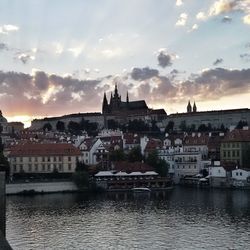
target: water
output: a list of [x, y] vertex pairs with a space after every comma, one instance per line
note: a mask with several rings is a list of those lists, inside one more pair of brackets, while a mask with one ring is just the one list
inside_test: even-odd
[[41, 195], [30, 197], [13, 196], [7, 197], [7, 237], [14, 250], [47, 249], [96, 249], [100, 250], [105, 249], [212, 249], [249, 249], [250, 241], [250, 191], [202, 190], [178, 188], [164, 193], [142, 195], [122, 194], [111, 194], [96, 196], [91, 196], [75, 194], [61, 194]]

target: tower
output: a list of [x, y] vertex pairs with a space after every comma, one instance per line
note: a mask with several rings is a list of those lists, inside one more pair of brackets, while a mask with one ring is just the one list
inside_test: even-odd
[[104, 94], [102, 106], [102, 112], [103, 114], [108, 112], [108, 104], [106, 95], [106, 91]]
[[187, 113], [191, 113], [192, 111], [192, 107], [190, 103], [190, 99], [187, 106]]
[[129, 97], [128, 92], [127, 90], [127, 94], [126, 101], [128, 105], [129, 102]]
[[197, 108], [195, 102], [194, 103], [193, 108], [193, 112], [197, 112]]

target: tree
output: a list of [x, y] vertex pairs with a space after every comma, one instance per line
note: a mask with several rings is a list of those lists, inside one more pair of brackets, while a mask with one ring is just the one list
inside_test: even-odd
[[77, 165], [72, 177], [74, 182], [80, 190], [81, 189], [89, 187], [89, 175], [87, 171], [87, 165], [86, 165], [82, 162], [77, 162]]
[[143, 158], [141, 151], [141, 148], [139, 147], [134, 147], [136, 148], [132, 148], [129, 153], [128, 156], [128, 161], [131, 162], [140, 162], [144, 159]]
[[158, 126], [157, 127], [157, 122], [154, 120], [152, 120], [151, 125], [151, 131], [154, 132], [158, 132], [159, 134], [160, 130]]
[[181, 130], [181, 131], [186, 132], [187, 132], [187, 128], [186, 121], [184, 120], [182, 121], [181, 122], [181, 123], [179, 127]]
[[109, 119], [107, 122], [108, 129], [118, 129], [119, 127], [119, 123], [113, 119]]
[[206, 132], [208, 129], [206, 125], [205, 124], [201, 124], [198, 128], [198, 131], [201, 132]]
[[65, 131], [65, 123], [61, 121], [58, 121], [56, 125], [56, 129], [61, 132]]
[[244, 121], [240, 120], [237, 125], [236, 128], [237, 129], [241, 129], [245, 126], [249, 126], [248, 125], [247, 121]]
[[73, 134], [76, 135], [82, 134], [81, 133], [81, 131], [79, 123], [72, 121], [70, 121], [68, 125], [68, 131]]
[[50, 123], [46, 123], [45, 125], [44, 123], [43, 130], [46, 131], [51, 131], [52, 129], [52, 125]]
[[0, 139], [0, 171], [4, 171], [6, 174], [6, 178], [8, 178], [10, 173], [10, 168], [9, 163], [7, 159], [3, 154], [3, 146], [1, 136]]
[[147, 156], [146, 163], [155, 169], [155, 170], [160, 176], [165, 177], [168, 175], [168, 171], [169, 165], [165, 160], [159, 158], [156, 150], [152, 152]]
[[115, 150], [110, 153], [109, 157], [110, 161], [122, 161], [126, 160], [126, 156], [123, 150], [121, 149], [117, 149], [119, 150]]
[[165, 129], [165, 133], [169, 133], [173, 132], [174, 125], [174, 121], [170, 120], [172, 121], [169, 121]]

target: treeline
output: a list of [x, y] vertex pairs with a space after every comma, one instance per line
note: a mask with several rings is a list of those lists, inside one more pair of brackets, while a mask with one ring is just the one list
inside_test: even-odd
[[[95, 122], [90, 122], [87, 120], [86, 120], [83, 118], [80, 123], [72, 121], [70, 121], [67, 126], [67, 128], [63, 121], [58, 121], [56, 124], [56, 130], [60, 132], [69, 132], [72, 134], [77, 135], [81, 135], [83, 131], [86, 131], [89, 135], [93, 135], [93, 136], [97, 135], [98, 131], [98, 124]], [[50, 123], [46, 123], [45, 125], [44, 123], [43, 130], [46, 131], [50, 131], [52, 130], [52, 126]]]

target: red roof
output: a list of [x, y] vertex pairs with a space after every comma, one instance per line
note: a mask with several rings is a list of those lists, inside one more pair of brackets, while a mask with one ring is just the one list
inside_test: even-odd
[[248, 128], [247, 130], [241, 129], [235, 129], [230, 132], [228, 132], [222, 141], [223, 142], [250, 142], [250, 131]]
[[26, 157], [33, 156], [80, 156], [81, 154], [80, 150], [76, 148], [71, 144], [64, 143], [60, 143], [52, 144], [54, 143], [38, 144], [27, 143], [22, 145], [17, 145], [11, 148], [9, 156], [12, 157], [17, 157], [15, 156], [23, 157], [28, 156]]
[[183, 144], [187, 146], [198, 145], [208, 145], [209, 137], [208, 135], [202, 134], [195, 134], [194, 136], [190, 135], [188, 135], [185, 139]]

